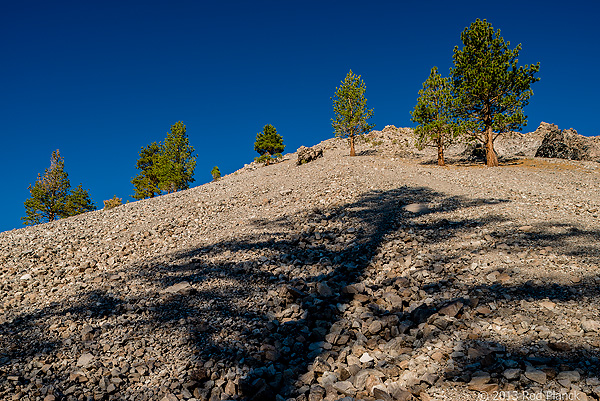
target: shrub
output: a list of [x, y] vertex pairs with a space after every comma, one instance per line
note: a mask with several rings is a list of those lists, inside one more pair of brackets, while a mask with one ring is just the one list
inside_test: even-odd
[[122, 201], [123, 200], [119, 198], [114, 195], [112, 199], [106, 200], [102, 203], [104, 203], [104, 210], [108, 210], [119, 206], [123, 204]]

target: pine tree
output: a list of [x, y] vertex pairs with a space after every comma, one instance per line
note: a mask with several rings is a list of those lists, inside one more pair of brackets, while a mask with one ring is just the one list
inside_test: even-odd
[[159, 166], [159, 158], [162, 144], [154, 142], [145, 147], [142, 147], [139, 156], [136, 167], [142, 171], [135, 177], [131, 181], [134, 186], [135, 194], [132, 196], [136, 199], [140, 199], [151, 198], [161, 193], [159, 176], [158, 170]]
[[492, 143], [500, 133], [513, 130], [518, 130], [527, 123], [523, 110], [532, 95], [531, 84], [540, 79], [533, 76], [539, 71], [539, 63], [521, 67], [517, 66], [521, 44], [517, 45], [513, 50], [509, 49], [510, 42], [505, 42], [500, 34], [500, 30], [495, 31], [490, 22], [477, 20], [461, 33], [463, 48], [454, 47], [454, 67], [451, 71], [453, 86], [459, 102], [459, 116], [474, 126], [473, 136], [485, 145], [487, 166], [498, 166], [498, 160]]
[[413, 122], [419, 123], [415, 130], [416, 139], [416, 145], [420, 150], [425, 146], [432, 146], [437, 147], [438, 155], [438, 165], [445, 166], [444, 153], [445, 147], [449, 145], [464, 131], [455, 113], [456, 104], [453, 96], [451, 82], [449, 78], [443, 78], [438, 72], [437, 67], [433, 67], [428, 78], [423, 84], [423, 89], [418, 92], [420, 96], [413, 112], [411, 113]]
[[135, 193], [133, 197], [137, 199], [151, 198], [165, 192], [169, 193], [189, 188], [189, 184], [194, 181], [193, 176], [196, 163], [196, 158], [193, 147], [189, 143], [185, 126], [182, 122], [178, 122], [172, 126], [163, 144], [154, 142], [141, 149], [136, 166], [141, 172], [131, 180]]
[[257, 133], [254, 148], [261, 156], [255, 159], [258, 162], [263, 162], [267, 165], [269, 165], [271, 161], [280, 157], [285, 148], [282, 136], [278, 134], [274, 126], [270, 124], [264, 125], [264, 127], [262, 132]]
[[45, 170], [44, 176], [39, 175], [34, 185], [28, 186], [32, 197], [25, 201], [26, 216], [21, 218], [26, 225], [31, 225], [53, 221], [57, 219], [76, 215], [88, 211], [95, 210], [95, 207], [91, 200], [87, 191], [83, 189], [81, 183], [72, 193], [68, 175], [64, 169], [64, 160], [60, 154], [59, 150], [55, 150], [52, 154], [50, 167]]
[[216, 166], [211, 170], [211, 174], [213, 178], [213, 181], [216, 181], [220, 179], [221, 178], [221, 174], [219, 169], [218, 166]]
[[69, 195], [67, 199], [66, 206], [66, 211], [68, 216], [72, 216], [76, 215], [90, 211], [96, 210], [96, 206], [92, 201], [89, 195], [88, 191], [83, 189], [82, 184], [79, 184]]
[[169, 193], [190, 188], [189, 184], [195, 181], [193, 177], [196, 163], [196, 157], [194, 154], [194, 148], [189, 144], [189, 140], [186, 133], [186, 126], [180, 121], [173, 125], [162, 146], [160, 152], [158, 167], [159, 187]]
[[368, 124], [367, 120], [373, 116], [373, 109], [367, 111], [367, 100], [364, 95], [366, 90], [366, 87], [360, 76], [354, 75], [351, 69], [340, 87], [336, 89], [336, 93], [332, 99], [334, 108], [335, 119], [332, 119], [332, 124], [336, 137], [348, 138], [350, 142], [350, 156], [355, 156], [355, 137], [363, 133], [368, 132], [376, 126]]

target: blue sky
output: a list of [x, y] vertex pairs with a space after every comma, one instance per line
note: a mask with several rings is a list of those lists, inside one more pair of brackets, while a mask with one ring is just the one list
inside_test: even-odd
[[287, 153], [303, 145], [310, 146], [333, 136], [330, 120], [333, 116], [331, 96], [350, 68], [366, 82], [368, 106], [375, 109], [373, 121], [380, 130], [386, 125], [415, 126], [409, 121], [420, 87], [434, 65], [447, 75], [461, 31], [477, 18], [489, 20], [512, 46], [522, 42], [521, 63], [541, 62], [540, 81], [533, 85], [534, 95], [526, 111], [530, 121], [524, 132], [533, 131], [542, 120], [587, 135], [600, 135], [597, 126], [600, 86], [596, 69], [600, 62], [597, 25], [600, 5], [597, 1], [543, 2], [506, 1], [502, 2], [304, 1], [29, 1], [4, 2], [0, 20], [0, 42], [3, 56], [0, 65], [0, 123], [3, 145], [0, 149], [0, 164], [5, 174], [0, 206], [0, 231], [22, 227], [23, 203], [29, 196], [28, 187], [49, 166], [52, 150], [60, 149], [73, 188], [81, 182], [98, 206], [114, 195], [129, 200], [134, 191], [130, 179], [138, 173], [135, 167], [140, 147], [164, 139], [172, 124], [182, 120], [198, 156], [194, 186], [209, 182], [211, 168], [217, 164], [223, 174], [232, 173], [257, 156], [253, 149], [255, 135], [266, 124], [273, 124], [284, 138]]

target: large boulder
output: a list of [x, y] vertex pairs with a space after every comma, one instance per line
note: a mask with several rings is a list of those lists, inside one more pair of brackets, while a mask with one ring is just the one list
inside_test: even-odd
[[323, 150], [321, 149], [309, 148], [302, 146], [297, 150], [298, 159], [296, 164], [300, 165], [305, 164], [323, 156]]
[[555, 158], [574, 160], [596, 161], [600, 163], [600, 143], [598, 137], [586, 137], [579, 134], [573, 129], [560, 130], [556, 125], [542, 122], [535, 133], [543, 134], [543, 140], [535, 155], [536, 157]]

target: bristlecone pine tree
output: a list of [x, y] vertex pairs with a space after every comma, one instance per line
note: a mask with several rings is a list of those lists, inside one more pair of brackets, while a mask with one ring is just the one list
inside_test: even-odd
[[25, 225], [33, 225], [46, 222], [50, 222], [58, 219], [72, 216], [96, 209], [87, 191], [83, 189], [81, 184], [72, 192], [68, 175], [64, 170], [64, 160], [61, 156], [59, 150], [55, 150], [52, 154], [50, 167], [46, 169], [43, 176], [39, 175], [34, 185], [28, 186], [32, 197], [25, 201], [26, 216], [21, 218]]
[[284, 151], [285, 147], [282, 136], [278, 134], [274, 126], [270, 124], [266, 124], [264, 127], [262, 132], [257, 133], [254, 148], [261, 156], [256, 158], [255, 161], [262, 162], [266, 165], [269, 165], [271, 161], [281, 157], [281, 153]]
[[213, 181], [216, 181], [220, 179], [221, 178], [221, 174], [219, 169], [218, 166], [216, 166], [211, 170], [211, 174], [213, 178]]
[[414, 109], [411, 113], [412, 117], [412, 121], [420, 124], [415, 128], [416, 144], [417, 148], [421, 149], [425, 146], [433, 146], [437, 148], [438, 160], [438, 165], [445, 166], [444, 149], [458, 138], [464, 131], [460, 122], [456, 117], [455, 110], [455, 100], [453, 96], [451, 83], [449, 78], [443, 78], [438, 72], [437, 67], [433, 67], [428, 78], [423, 84], [423, 89], [418, 92], [420, 96]]
[[360, 76], [356, 75], [350, 70], [340, 87], [336, 89], [336, 93], [332, 99], [334, 108], [335, 117], [332, 121], [332, 126], [336, 137], [348, 138], [350, 143], [350, 156], [355, 156], [355, 139], [358, 135], [368, 132], [376, 126], [368, 124], [367, 120], [373, 116], [373, 109], [367, 111], [367, 100], [365, 96], [366, 87]]
[[193, 177], [196, 164], [196, 157], [194, 153], [194, 148], [190, 145], [186, 132], [186, 127], [182, 122], [178, 122], [172, 126], [163, 144], [154, 142], [141, 149], [136, 167], [142, 171], [131, 181], [134, 186], [134, 199], [150, 198], [159, 195], [164, 192], [168, 193], [190, 188], [189, 184], [195, 181]]
[[461, 33], [463, 48], [454, 47], [454, 66], [451, 71], [453, 89], [457, 97], [459, 117], [472, 124], [474, 138], [482, 142], [486, 150], [486, 166], [498, 166], [498, 160], [493, 144], [497, 136], [503, 132], [518, 130], [527, 123], [523, 110], [532, 95], [531, 84], [540, 79], [533, 76], [539, 71], [539, 63], [521, 67], [517, 66], [521, 44], [517, 45], [513, 50], [509, 49], [510, 42], [505, 42], [500, 34], [500, 30], [495, 31], [490, 22], [477, 20]]

